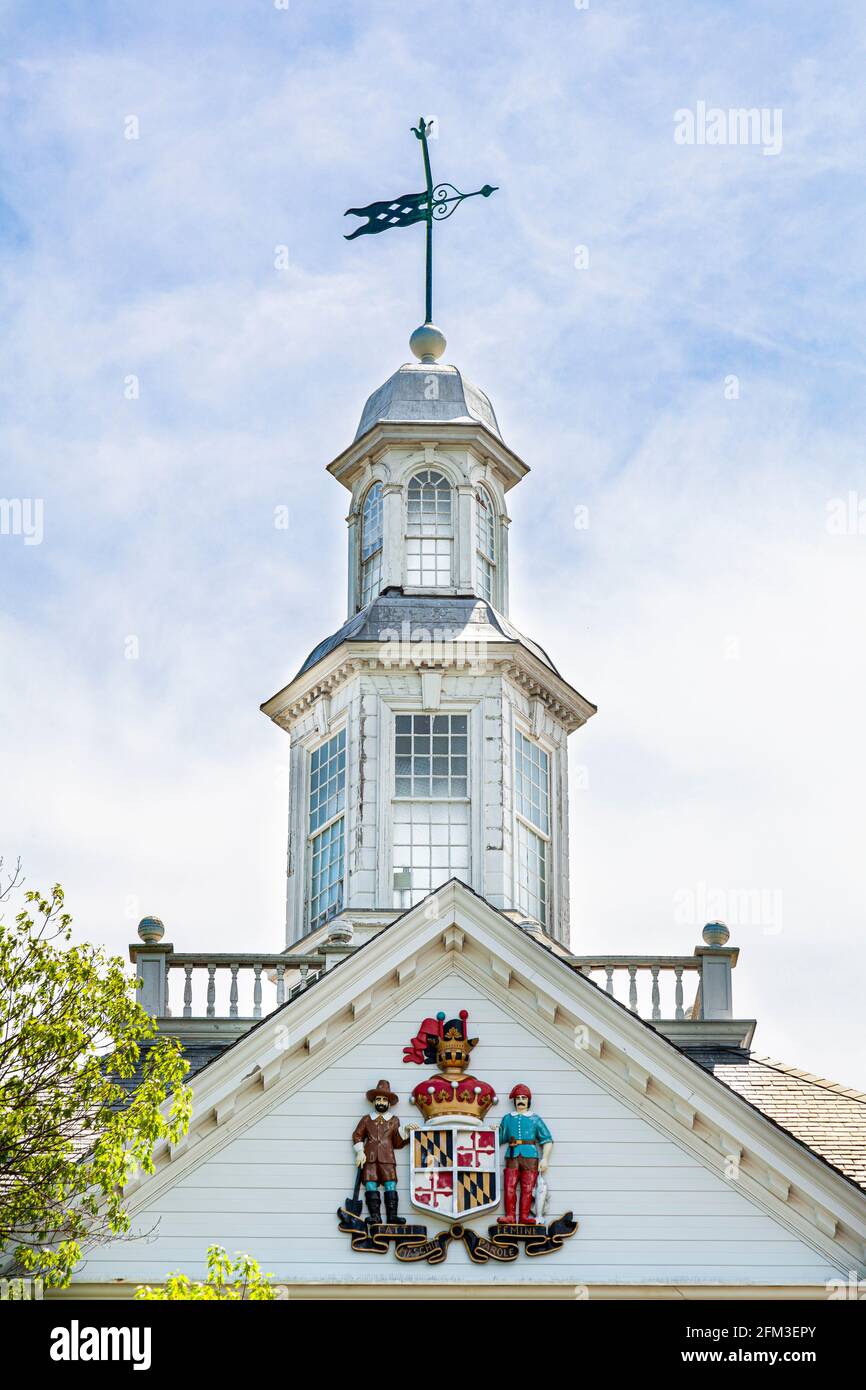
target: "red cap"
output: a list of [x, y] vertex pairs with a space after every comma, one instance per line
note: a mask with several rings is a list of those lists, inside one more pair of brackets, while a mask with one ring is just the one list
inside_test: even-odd
[[525, 1096], [531, 1101], [532, 1097], [532, 1093], [528, 1086], [522, 1083], [519, 1083], [514, 1086], [509, 1095], [509, 1099], [514, 1099], [519, 1096]]

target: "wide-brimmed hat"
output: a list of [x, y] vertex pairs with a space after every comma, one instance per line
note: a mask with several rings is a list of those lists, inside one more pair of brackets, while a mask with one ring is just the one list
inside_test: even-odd
[[366, 1093], [366, 1097], [369, 1102], [374, 1102], [377, 1096], [385, 1096], [391, 1106], [398, 1104], [400, 1098], [391, 1091], [389, 1081], [385, 1079], [380, 1079], [376, 1087], [372, 1088]]

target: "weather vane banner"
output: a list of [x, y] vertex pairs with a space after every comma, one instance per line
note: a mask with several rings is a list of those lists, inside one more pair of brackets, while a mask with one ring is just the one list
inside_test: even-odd
[[449, 218], [458, 205], [468, 198], [478, 196], [489, 197], [497, 188], [487, 184], [471, 193], [463, 193], [450, 183], [433, 184], [429, 153], [428, 136], [433, 123], [421, 117], [418, 126], [411, 128], [417, 139], [421, 142], [426, 186], [423, 192], [404, 195], [392, 200], [378, 201], [361, 208], [349, 208], [345, 214], [368, 219], [345, 236], [347, 240], [421, 222], [426, 223], [426, 305], [425, 322], [432, 323], [432, 223]]

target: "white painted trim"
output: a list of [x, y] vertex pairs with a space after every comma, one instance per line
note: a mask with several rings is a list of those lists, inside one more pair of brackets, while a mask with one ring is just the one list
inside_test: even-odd
[[[346, 641], [324, 656], [315, 666], [263, 703], [261, 710], [282, 727], [291, 732], [294, 723], [305, 715], [321, 689], [334, 690], [362, 670], [389, 672], [399, 668], [383, 663], [380, 641], [352, 642]], [[541, 689], [551, 708], [551, 717], [559, 721], [568, 732], [579, 727], [596, 712], [593, 705], [518, 642], [504, 641], [486, 644], [484, 659], [490, 670], [498, 666], [513, 684], [527, 694]], [[430, 662], [420, 656], [407, 661], [405, 669], [414, 670]], [[442, 666], [441, 657], [433, 660], [432, 665]], [[428, 594], [432, 591], [408, 591]]]
[[[469, 451], [480, 462], [490, 461], [496, 468], [506, 492], [530, 472], [529, 466], [512, 450], [481, 423], [423, 422], [423, 436], [428, 448], [460, 449]], [[381, 422], [372, 428], [361, 440], [355, 441], [327, 466], [327, 471], [351, 491], [354, 487], [357, 471], [367, 456], [377, 459], [401, 448], [418, 449], [419, 424]]]
[[310, 930], [309, 916], [312, 900], [312, 841], [341, 818], [337, 814], [319, 827], [313, 835], [309, 831], [309, 804], [311, 785], [310, 767], [312, 754], [345, 730], [344, 807], [342, 814], [343, 824], [343, 906], [348, 895], [349, 883], [351, 835], [354, 829], [353, 800], [350, 795], [351, 741], [352, 728], [360, 732], [358, 719], [350, 720], [348, 706], [329, 725], [328, 731], [323, 735], [318, 727], [300, 741], [304, 753], [303, 774], [302, 823], [303, 885], [302, 922], [304, 933]]
[[395, 780], [395, 722], [393, 706], [380, 694], [378, 698], [379, 719], [377, 809], [377, 890], [379, 903], [391, 909], [394, 900], [393, 879], [393, 846], [391, 805]]
[[[650, 1284], [555, 1284], [507, 1283], [497, 1280], [482, 1284], [465, 1284], [456, 1282], [330, 1283], [273, 1283], [286, 1301], [479, 1301], [555, 1301], [586, 1302], [627, 1301], [754, 1302], [827, 1301], [828, 1293], [825, 1285], [699, 1284], [666, 1283]], [[65, 1289], [45, 1291], [47, 1301], [124, 1301], [133, 1299], [140, 1282], [122, 1280], [109, 1283], [88, 1282], [74, 1283]], [[150, 1287], [161, 1287], [156, 1281], [150, 1281]]]

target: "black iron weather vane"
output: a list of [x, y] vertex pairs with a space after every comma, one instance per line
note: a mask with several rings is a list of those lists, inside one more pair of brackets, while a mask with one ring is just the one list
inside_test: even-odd
[[417, 139], [421, 142], [426, 186], [423, 192], [407, 195], [388, 201], [375, 202], [363, 208], [351, 208], [344, 214], [367, 218], [366, 224], [358, 226], [345, 237], [350, 240], [365, 234], [375, 234], [392, 228], [408, 226], [423, 221], [426, 226], [425, 326], [432, 326], [432, 234], [433, 222], [448, 219], [459, 204], [469, 197], [480, 196], [487, 198], [497, 189], [487, 184], [473, 193], [465, 194], [448, 182], [433, 184], [428, 144], [428, 135], [433, 123], [421, 117], [418, 126], [411, 128]]

